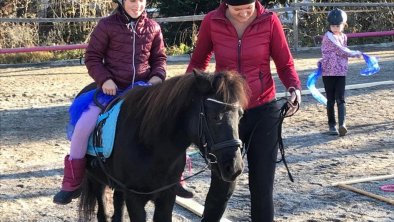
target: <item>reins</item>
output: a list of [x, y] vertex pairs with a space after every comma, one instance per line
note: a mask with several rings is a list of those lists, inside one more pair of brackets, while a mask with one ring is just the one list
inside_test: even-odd
[[[129, 188], [123, 183], [108, 173], [108, 171], [103, 161], [100, 157], [96, 156], [96, 159], [99, 164], [100, 167], [106, 176], [107, 177], [109, 186], [114, 189], [121, 189], [124, 191], [135, 194], [144, 195], [149, 195], [157, 193], [168, 189], [174, 186], [179, 183], [179, 181], [169, 184], [154, 190], [148, 192], [144, 192], [138, 191], [134, 189]], [[194, 174], [190, 176], [184, 178], [182, 181], [198, 175], [205, 171], [208, 167], [207, 165], [205, 168]], [[103, 181], [100, 182], [104, 183]], [[119, 187], [114, 187], [117, 186]]]
[[[277, 142], [279, 150], [280, 150], [281, 158], [280, 160], [276, 161], [276, 163], [283, 161], [284, 164], [291, 182], [294, 182], [293, 176], [290, 172], [287, 162], [285, 158], [285, 152], [283, 140], [282, 135], [282, 125], [285, 118], [293, 116], [299, 109], [299, 105], [298, 102], [295, 106], [297, 106], [297, 110], [293, 113], [291, 115], [287, 115], [287, 113], [291, 106], [295, 105], [288, 103], [290, 102], [285, 102], [282, 106], [280, 110], [280, 115], [278, 121], [279, 121], [278, 130], [278, 138]], [[247, 153], [248, 152], [251, 141], [257, 127], [263, 122], [263, 118], [261, 118], [255, 125], [252, 130], [247, 143], [245, 146], [245, 149], [243, 153], [242, 158], [244, 158]]]

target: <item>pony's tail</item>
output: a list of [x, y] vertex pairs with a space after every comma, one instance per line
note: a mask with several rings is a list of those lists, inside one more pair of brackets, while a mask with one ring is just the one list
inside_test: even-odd
[[79, 204], [79, 221], [90, 221], [94, 213], [96, 204], [97, 202], [97, 197], [95, 192], [98, 188], [96, 183], [90, 179], [88, 175], [86, 175], [81, 185], [81, 194]]

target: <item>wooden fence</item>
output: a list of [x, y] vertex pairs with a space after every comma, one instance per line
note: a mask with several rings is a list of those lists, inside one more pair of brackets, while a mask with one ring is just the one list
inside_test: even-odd
[[[278, 13], [289, 12], [293, 12], [293, 19], [292, 23], [293, 29], [293, 38], [294, 44], [292, 44], [293, 50], [297, 51], [299, 47], [299, 40], [298, 33], [299, 35], [298, 26], [298, 22], [300, 10], [304, 7], [394, 7], [394, 3], [336, 3], [300, 3], [296, 0], [289, 5], [289, 7], [281, 8], [275, 8], [270, 10]], [[0, 22], [7, 23], [13, 22], [24, 23], [37, 23], [56, 22], [60, 23], [65, 22], [80, 22], [97, 21], [103, 17], [95, 17], [93, 18], [0, 18]], [[176, 22], [199, 21], [203, 19], [205, 15], [193, 15], [189, 16], [170, 17], [164, 18], [154, 18], [157, 22], [161, 23]]]

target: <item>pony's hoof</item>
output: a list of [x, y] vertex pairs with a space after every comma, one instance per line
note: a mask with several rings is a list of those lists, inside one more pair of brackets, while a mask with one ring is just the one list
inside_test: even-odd
[[81, 193], [81, 191], [82, 190], [78, 189], [74, 191], [66, 191], [62, 190], [57, 193], [54, 197], [53, 200], [54, 203], [64, 205], [69, 203], [74, 199], [79, 197]]

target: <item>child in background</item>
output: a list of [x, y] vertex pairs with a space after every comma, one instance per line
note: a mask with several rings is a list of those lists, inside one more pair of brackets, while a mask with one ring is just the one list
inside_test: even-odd
[[[345, 121], [346, 114], [345, 99], [345, 93], [346, 77], [348, 69], [348, 57], [361, 57], [362, 53], [359, 51], [352, 51], [347, 48], [347, 37], [343, 32], [345, 26], [347, 26], [347, 15], [343, 10], [335, 9], [328, 14], [329, 29], [323, 37], [321, 49], [322, 53], [322, 58], [320, 61], [322, 69], [322, 79], [323, 81], [327, 99], [327, 111], [329, 130], [329, 134], [343, 136], [348, 132]], [[337, 103], [338, 113], [338, 120], [339, 128], [336, 127], [335, 111], [334, 108], [335, 102]]]

